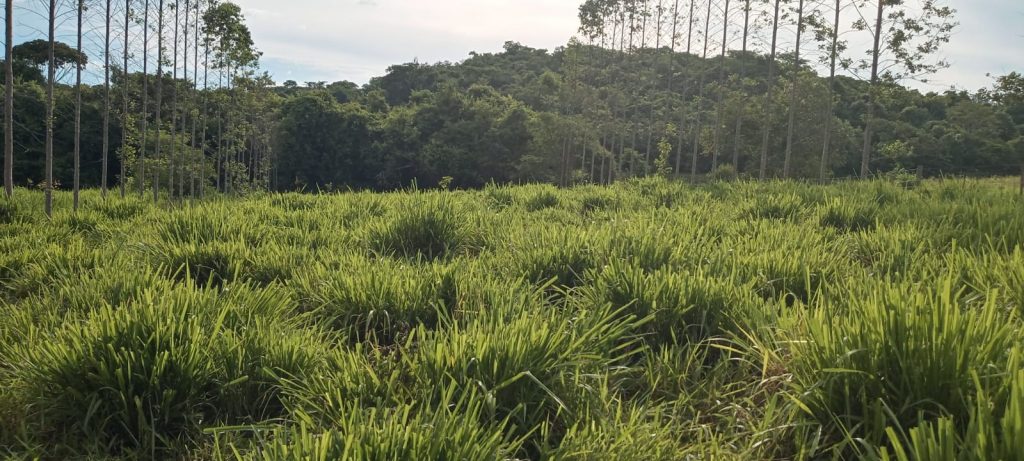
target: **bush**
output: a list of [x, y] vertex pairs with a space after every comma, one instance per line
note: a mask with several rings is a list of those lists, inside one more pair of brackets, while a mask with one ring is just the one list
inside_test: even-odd
[[466, 222], [467, 217], [447, 198], [440, 196], [432, 199], [422, 199], [401, 208], [398, 212], [397, 218], [383, 223], [373, 228], [369, 236], [370, 246], [375, 252], [385, 255], [409, 258], [442, 259], [470, 249], [473, 245], [473, 240]]
[[909, 288], [880, 289], [865, 297], [848, 299], [849, 306], [843, 311], [825, 308], [816, 309], [806, 320], [806, 330], [795, 332], [793, 346], [793, 372], [801, 386], [803, 402], [821, 425], [834, 436], [850, 440], [861, 438], [879, 444], [883, 438], [884, 421], [893, 421], [904, 427], [912, 427], [922, 418], [927, 420], [948, 417], [959, 424], [968, 422], [970, 414], [970, 395], [978, 378], [986, 389], [991, 388], [992, 371], [1005, 369], [1009, 352], [1015, 342], [1014, 327], [1006, 322], [999, 307], [991, 302], [966, 312], [961, 306], [962, 300], [948, 282], [932, 291]]

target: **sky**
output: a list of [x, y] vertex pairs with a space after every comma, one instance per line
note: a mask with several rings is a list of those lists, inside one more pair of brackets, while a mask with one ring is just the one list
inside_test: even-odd
[[[233, 0], [241, 6], [257, 46], [263, 53], [262, 66], [279, 83], [290, 79], [298, 82], [347, 80], [362, 84], [385, 73], [388, 66], [417, 60], [421, 62], [460, 61], [467, 58], [470, 52], [498, 52], [506, 41], [516, 41], [528, 46], [550, 50], [563, 45], [576, 33], [578, 7], [582, 0]], [[1024, 0], [944, 0], [957, 10], [959, 24], [951, 41], [940, 53], [952, 65], [930, 78], [929, 83], [908, 82], [919, 89], [942, 91], [952, 86], [972, 90], [991, 85], [993, 79], [985, 74], [1000, 75], [1024, 70]], [[44, 3], [40, 0], [22, 0], [16, 3], [18, 22], [15, 41], [42, 38], [44, 29]], [[73, 11], [65, 11], [57, 38], [72, 44], [74, 39]], [[101, 50], [98, 33], [87, 38], [86, 46]], [[86, 79], [102, 75], [102, 68], [94, 61]], [[781, 33], [792, 36], [792, 28]]]
[[[421, 62], [458, 61], [465, 59], [471, 51], [484, 52], [500, 51], [505, 41], [513, 40], [528, 46], [550, 50], [565, 44], [576, 31], [578, 0], [235, 0], [242, 6], [258, 47], [264, 52], [263, 65], [278, 81], [295, 80], [299, 82], [348, 80], [361, 83], [384, 73], [388, 66], [417, 59]], [[985, 74], [1000, 75], [1013, 71], [1024, 71], [1024, 5], [1021, 0], [947, 0], [958, 12], [959, 25], [952, 40], [941, 52], [952, 65], [929, 79], [930, 83], [911, 83], [924, 90], [944, 90], [952, 86], [973, 90], [990, 85], [993, 81]]]

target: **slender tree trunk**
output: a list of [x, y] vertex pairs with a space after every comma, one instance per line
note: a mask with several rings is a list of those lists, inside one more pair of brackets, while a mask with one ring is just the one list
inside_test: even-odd
[[57, 4], [57, 0], [50, 0], [48, 14], [48, 39], [49, 45], [47, 67], [46, 112], [45, 172], [45, 199], [44, 210], [47, 217], [52, 217], [53, 191], [53, 159], [54, 137], [54, 97], [55, 75], [55, 33]]
[[[158, 21], [157, 34], [158, 40], [157, 73], [156, 104], [155, 121], [157, 134], [156, 135], [154, 153], [155, 158], [160, 159], [161, 155], [162, 141], [162, 120], [163, 86], [163, 38], [164, 0], [158, 0]], [[154, 202], [158, 201], [159, 195], [160, 170], [154, 167], [153, 182], [153, 198]]]
[[13, 44], [13, 0], [7, 0], [5, 6], [5, 82], [4, 115], [5, 130], [4, 145], [4, 185], [5, 193], [8, 199], [13, 198], [13, 162], [14, 150], [13, 135], [14, 83], [12, 54]]
[[172, 51], [173, 55], [172, 60], [172, 105], [170, 127], [171, 143], [168, 164], [168, 195], [172, 200], [176, 198], [175, 191], [177, 174], [177, 169], [180, 162], [179, 156], [178, 133], [177, 125], [178, 119], [180, 86], [178, 80], [178, 70], [180, 14], [180, 0], [173, 4], [174, 12], [174, 22]]
[[[80, 192], [81, 142], [81, 123], [82, 89], [81, 80], [82, 70], [82, 66], [76, 63], [75, 106], [75, 131], [74, 135], [73, 170], [73, 210], [77, 211], [79, 207]], [[84, 10], [84, 0], [78, 0], [77, 11], [77, 36], [76, 49], [81, 56], [82, 53], [82, 22]]]
[[703, 39], [704, 45], [698, 88], [698, 97], [696, 101], [695, 123], [693, 137], [693, 147], [691, 163], [691, 179], [696, 179], [700, 146], [700, 136], [702, 128], [702, 113], [704, 94], [704, 85], [709, 46], [709, 32], [712, 4], [711, 0], [708, 0], [708, 4]]
[[138, 192], [140, 197], [144, 194], [146, 174], [145, 171], [145, 160], [147, 148], [148, 122], [149, 77], [148, 72], [149, 30], [148, 26], [149, 12], [149, 0], [144, 0], [143, 13], [143, 71], [142, 78], [143, 82], [142, 99], [141, 126], [139, 153], [139, 167], [136, 173], [136, 177], [138, 181]]
[[198, 106], [199, 58], [199, 35], [200, 5], [198, 0], [194, 4], [194, 11], [195, 15], [193, 27], [194, 31], [193, 50], [193, 96], [191, 111], [192, 116], [191, 139], [191, 143], [192, 155], [197, 155], [195, 160], [196, 164], [191, 166], [190, 171], [190, 184], [189, 197], [196, 197], [197, 168], [201, 168], [203, 159], [202, 153], [198, 151]]
[[[746, 54], [748, 50], [749, 26], [751, 7], [751, 0], [745, 0], [744, 11], [744, 25], [742, 43], [742, 52], [740, 62], [739, 79], [742, 90], [746, 74]], [[744, 119], [743, 110], [737, 115], [734, 139], [733, 154], [732, 164], [737, 173], [740, 171], [739, 160], [742, 141], [742, 131]]]
[[104, 107], [102, 145], [102, 159], [101, 163], [102, 167], [101, 178], [101, 195], [104, 199], [107, 193], [108, 179], [109, 145], [110, 100], [110, 50], [112, 13], [111, 9], [112, 5], [112, 0], [106, 0], [105, 20], [104, 67]]
[[721, 129], [724, 122], [724, 101], [726, 78], [726, 58], [728, 39], [730, 0], [725, 0], [724, 10], [722, 43], [719, 67], [719, 91], [717, 104], [718, 111], [714, 133], [715, 138], [712, 165], [712, 171], [717, 170], [719, 158], [721, 152], [722, 136]]
[[874, 42], [872, 54], [872, 58], [871, 79], [868, 94], [867, 116], [865, 120], [864, 135], [864, 140], [861, 164], [861, 178], [866, 179], [870, 173], [870, 164], [873, 136], [875, 109], [875, 93], [877, 89], [879, 61], [881, 49], [880, 46], [883, 21], [885, 0], [877, 0], [877, 16], [874, 31]]
[[[200, 195], [204, 196], [208, 179], [205, 175], [205, 168], [207, 141], [208, 115], [208, 96], [209, 88], [208, 84], [209, 56], [210, 52], [209, 47], [210, 42], [208, 33], [204, 40], [203, 91], [202, 125], [201, 136], [199, 143], [200, 165]], [[219, 189], [219, 174], [216, 180]]]
[[792, 163], [792, 157], [794, 146], [795, 128], [797, 105], [799, 101], [798, 92], [799, 88], [800, 68], [800, 57], [804, 7], [804, 0], [799, 0], [797, 16], [797, 30], [795, 46], [794, 66], [790, 91], [791, 102], [790, 100], [788, 127], [786, 147], [783, 174], [783, 178], [786, 179], [790, 178]]
[[759, 173], [759, 179], [763, 181], [766, 177], [767, 172], [768, 152], [771, 135], [773, 119], [772, 106], [772, 98], [774, 93], [775, 77], [775, 61], [777, 50], [777, 41], [780, 11], [781, 5], [781, 0], [775, 0], [774, 11], [774, 17], [772, 25], [772, 39], [768, 65], [768, 69], [767, 88], [764, 102], [763, 119], [764, 124]]
[[185, 99], [182, 104], [181, 117], [181, 126], [182, 146], [180, 149], [178, 195], [180, 197], [184, 197], [185, 193], [185, 186], [186, 169], [190, 169], [188, 159], [188, 149], [184, 149], [187, 125], [187, 118], [189, 102], [189, 91], [190, 89], [188, 69], [189, 59], [189, 38], [190, 36], [189, 23], [191, 9], [191, 0], [185, 0], [185, 6], [184, 23], [182, 28], [183, 34], [183, 46], [182, 77], [184, 84]]
[[834, 96], [835, 88], [836, 66], [838, 51], [838, 35], [841, 10], [841, 0], [836, 0], [835, 4], [834, 19], [831, 40], [832, 38], [830, 53], [830, 74], [828, 82], [827, 113], [824, 129], [823, 144], [819, 175], [819, 181], [824, 182], [827, 176], [829, 157], [831, 149], [832, 129], [834, 114]]
[[130, 93], [129, 86], [131, 80], [128, 66], [130, 39], [130, 34], [131, 0], [125, 0], [124, 23], [123, 75], [123, 105], [121, 126], [122, 130], [120, 172], [119, 183], [120, 195], [123, 200], [126, 194], [126, 169], [128, 146], [129, 102]]
[[[674, 173], [678, 176], [681, 172], [681, 165], [682, 153], [685, 135], [684, 128], [686, 121], [686, 103], [685, 99], [688, 91], [688, 82], [684, 77], [683, 86], [680, 98], [681, 102], [680, 109], [680, 121], [678, 129], [678, 137], [676, 145], [676, 155]], [[692, 49], [693, 27], [693, 19], [696, 4], [695, 0], [690, 0], [689, 14], [687, 17], [687, 38], [686, 55], [690, 57]]]

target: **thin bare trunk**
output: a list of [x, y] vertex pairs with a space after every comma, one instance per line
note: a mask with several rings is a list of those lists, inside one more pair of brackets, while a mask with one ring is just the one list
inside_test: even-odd
[[721, 51], [719, 67], [719, 91], [717, 104], [718, 108], [715, 130], [714, 129], [715, 137], [712, 164], [712, 171], [716, 170], [718, 166], [718, 160], [721, 153], [722, 136], [721, 129], [724, 122], [724, 101], [726, 77], [726, 58], [728, 39], [730, 0], [725, 0], [723, 24], [723, 30]]
[[776, 0], [774, 8], [774, 16], [772, 28], [772, 39], [768, 65], [767, 89], [764, 101], [763, 118], [764, 124], [759, 173], [759, 180], [765, 180], [767, 172], [768, 152], [771, 135], [773, 119], [772, 106], [772, 98], [774, 93], [775, 77], [775, 61], [777, 50], [777, 41], [781, 0]]
[[709, 32], [712, 4], [711, 0], [708, 0], [707, 12], [703, 37], [703, 53], [698, 88], [698, 97], [696, 101], [696, 105], [695, 120], [693, 138], [693, 148], [691, 160], [691, 179], [696, 179], [697, 171], [697, 164], [699, 156], [700, 146], [700, 136], [702, 128], [702, 110], [704, 95], [704, 85], [709, 46]]
[[[156, 131], [156, 135], [154, 153], [155, 158], [159, 159], [161, 155], [162, 139], [162, 116], [163, 82], [163, 36], [164, 0], [158, 0], [158, 25], [157, 29], [158, 43], [157, 70], [156, 107], [155, 117]], [[160, 173], [159, 169], [154, 169], [153, 180], [153, 199], [155, 203], [159, 197], [159, 191]]]
[[[748, 48], [749, 28], [749, 24], [751, 8], [751, 0], [745, 0], [744, 11], [744, 26], [742, 42], [742, 50], [740, 62], [739, 79], [742, 90], [746, 74], [746, 55]], [[739, 173], [739, 159], [742, 142], [742, 132], [744, 117], [742, 109], [737, 117], [734, 139], [733, 154], [732, 164], [737, 173]]]
[[131, 80], [128, 68], [130, 32], [130, 16], [131, 12], [130, 5], [131, 0], [125, 0], [123, 66], [123, 105], [121, 126], [122, 131], [119, 186], [121, 199], [126, 196], [126, 155], [128, 151], [129, 98], [129, 85]]
[[55, 74], [55, 33], [57, 4], [57, 0], [50, 0], [48, 14], [48, 39], [49, 45], [47, 67], [46, 112], [45, 170], [45, 199], [44, 210], [47, 217], [52, 217], [53, 189], [53, 159], [54, 137], [54, 96]]
[[14, 151], [13, 134], [14, 84], [12, 55], [13, 43], [13, 0], [7, 0], [5, 7], [5, 82], [4, 115], [5, 130], [4, 145], [4, 183], [5, 193], [8, 199], [13, 198], [13, 159]]
[[[75, 106], [74, 125], [75, 123], [73, 162], [73, 210], [77, 211], [79, 207], [80, 192], [81, 144], [81, 123], [82, 89], [81, 81], [82, 71], [82, 66], [76, 63]], [[84, 0], [79, 0], [77, 7], [77, 34], [76, 49], [81, 56], [82, 51], [82, 22], [84, 10]]]
[[792, 157], [794, 146], [795, 129], [797, 104], [799, 100], [798, 95], [800, 72], [800, 57], [803, 22], [803, 14], [804, 0], [799, 1], [797, 16], [797, 30], [795, 48], [794, 65], [790, 91], [791, 100], [790, 102], [787, 138], [783, 174], [783, 178], [788, 179], [791, 173]]
[[861, 164], [861, 178], [867, 178], [870, 173], [870, 164], [873, 136], [873, 127], [875, 112], [875, 93], [877, 89], [879, 62], [880, 54], [881, 50], [880, 45], [884, 13], [885, 0], [878, 0], [876, 22], [874, 32], [874, 42], [872, 54], [872, 58], [871, 79], [868, 94], [867, 116], [865, 120], [864, 135], [864, 140]]
[[178, 47], [179, 39], [180, 17], [180, 0], [174, 3], [173, 7], [175, 12], [172, 50], [173, 54], [172, 61], [172, 103], [170, 127], [171, 143], [168, 164], [168, 194], [171, 199], [175, 199], [176, 174], [179, 163], [178, 128], [177, 130], [180, 86], [178, 80], [178, 59], [179, 51]]
[[149, 0], [144, 0], [143, 13], [143, 72], [142, 76], [143, 84], [142, 97], [141, 128], [139, 152], [139, 167], [136, 173], [136, 177], [138, 181], [138, 192], [141, 198], [145, 190], [145, 160], [147, 148], [149, 84], [148, 65], [149, 31], [148, 25], [149, 13]]
[[104, 67], [104, 113], [103, 120], [102, 153], [101, 192], [101, 196], [105, 198], [107, 193], [108, 177], [109, 145], [110, 99], [110, 50], [112, 11], [111, 12], [112, 0], [106, 0], [105, 22]]
[[830, 54], [830, 76], [828, 81], [827, 114], [824, 127], [823, 146], [819, 175], [819, 179], [822, 183], [826, 179], [831, 148], [832, 129], [834, 113], [834, 96], [835, 88], [836, 66], [838, 51], [838, 38], [839, 24], [841, 12], [841, 0], [836, 0], [832, 33], [832, 38]]

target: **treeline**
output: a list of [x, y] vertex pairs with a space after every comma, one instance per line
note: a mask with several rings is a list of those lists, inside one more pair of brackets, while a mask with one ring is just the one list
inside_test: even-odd
[[[237, 6], [227, 3], [128, 0], [119, 13], [132, 60], [110, 61], [110, 86], [54, 85], [54, 118], [46, 118], [46, 68], [79, 67], [88, 57], [115, 55], [56, 44], [54, 62], [39, 55], [39, 43], [13, 52], [15, 165], [13, 176], [18, 184], [100, 186], [185, 196], [213, 188], [223, 191], [359, 188], [386, 189], [410, 185], [478, 187], [490, 182], [604, 183], [627, 177], [650, 175], [828, 179], [923, 167], [926, 174], [996, 175], [1017, 173], [1024, 156], [1024, 77], [1015, 72], [998, 78], [989, 90], [922, 93], [903, 86], [905, 79], [922, 79], [944, 65], [937, 53], [955, 26], [952, 10], [928, 1], [923, 9], [886, 1], [870, 6], [873, 23], [847, 20], [852, 2], [754, 1], [587, 1], [580, 7], [580, 37], [551, 52], [508, 42], [501, 53], [473, 54], [462, 63], [401, 64], [363, 86], [347, 82], [286, 82], [278, 87], [258, 69], [258, 56]], [[858, 33], [875, 38], [861, 61], [843, 39]], [[53, 182], [47, 181], [45, 120], [53, 120]]]

